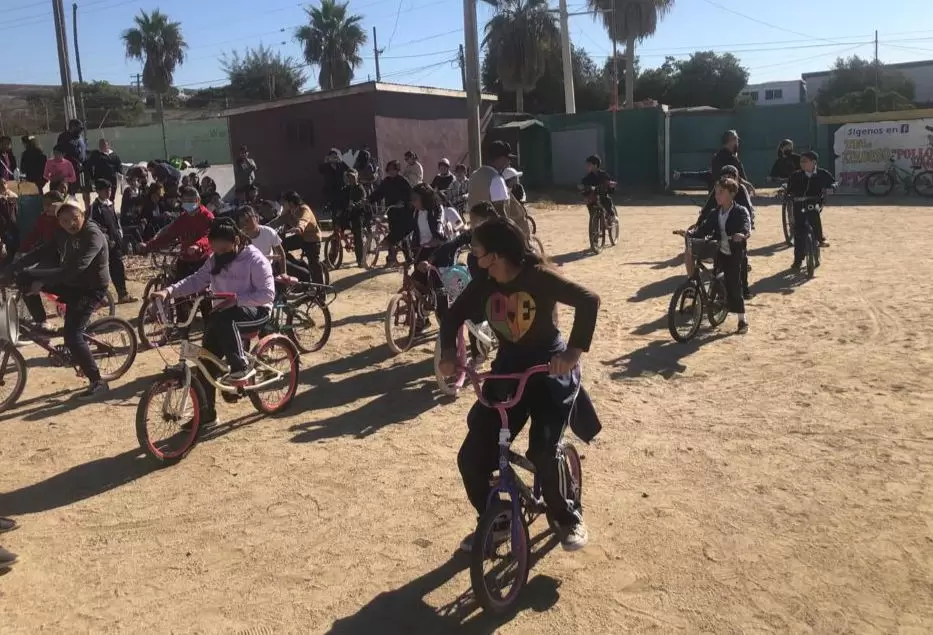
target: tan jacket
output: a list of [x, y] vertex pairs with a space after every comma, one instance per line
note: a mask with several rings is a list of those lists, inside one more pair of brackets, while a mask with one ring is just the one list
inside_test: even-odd
[[320, 227], [312, 210], [307, 204], [302, 204], [296, 212], [284, 212], [278, 217], [270, 222], [269, 226], [275, 229], [283, 226], [288, 229], [296, 229], [306, 243], [319, 243], [321, 240], [321, 232]]

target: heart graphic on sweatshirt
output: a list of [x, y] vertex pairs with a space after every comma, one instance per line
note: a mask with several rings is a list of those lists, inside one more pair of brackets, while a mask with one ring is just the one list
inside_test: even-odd
[[521, 291], [511, 294], [495, 293], [489, 297], [486, 307], [487, 320], [499, 336], [511, 342], [518, 342], [528, 331], [533, 325], [536, 313], [536, 304], [534, 298], [526, 292]]

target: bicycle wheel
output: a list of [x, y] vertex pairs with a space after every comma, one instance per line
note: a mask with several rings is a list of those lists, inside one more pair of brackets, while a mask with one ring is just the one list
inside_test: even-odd
[[871, 172], [864, 180], [866, 193], [871, 196], [886, 196], [895, 188], [895, 181], [886, 171]]
[[815, 275], [815, 270], [817, 266], [817, 256], [816, 251], [818, 248], [817, 244], [813, 236], [812, 229], [808, 229], [806, 249], [806, 271], [808, 279], [812, 279]]
[[590, 215], [588, 231], [590, 246], [595, 254], [599, 254], [602, 249], [602, 240], [604, 240], [601, 221], [601, 213], [594, 211]]
[[335, 270], [341, 267], [343, 260], [343, 247], [341, 243], [341, 236], [339, 232], [334, 232], [327, 240], [324, 247], [325, 251], [325, 264], [331, 269]]
[[529, 214], [526, 214], [527, 221], [530, 229], [531, 234], [533, 235], [537, 233], [537, 226], [534, 217]]
[[284, 309], [287, 317], [285, 323], [288, 336], [295, 344], [301, 353], [308, 353], [320, 351], [326, 344], [331, 334], [332, 320], [329, 309], [322, 301], [315, 297], [307, 297], [294, 304], [288, 304]]
[[91, 323], [86, 330], [86, 337], [92, 356], [97, 364], [103, 380], [110, 381], [122, 377], [132, 365], [137, 353], [137, 340], [133, 327], [125, 320], [113, 317], [109, 317]]
[[[454, 375], [449, 377], [442, 374], [439, 368], [442, 357], [442, 352], [440, 342], [440, 333], [435, 340], [434, 363], [435, 378], [437, 382], [439, 390], [445, 395], [453, 397], [457, 396], [464, 385], [466, 380], [466, 373], [462, 370], [456, 370]], [[463, 328], [462, 326], [457, 339], [457, 365], [461, 367], [466, 365], [467, 359], [463, 333]]]
[[707, 317], [712, 327], [717, 327], [725, 321], [728, 315], [728, 306], [726, 289], [723, 280], [719, 277], [715, 277], [710, 281], [709, 292], [709, 297], [707, 311]]
[[543, 257], [545, 256], [545, 250], [540, 240], [536, 235], [532, 235], [529, 240], [531, 246], [533, 251], [537, 254]]
[[916, 174], [913, 181], [913, 187], [918, 194], [925, 197], [933, 197], [933, 170], [925, 170]]
[[4, 339], [0, 344], [0, 412], [7, 410], [16, 404], [24, 389], [28, 375], [28, 371], [24, 357], [13, 343]]
[[788, 200], [784, 200], [782, 204], [782, 228], [786, 245], [793, 246], [794, 242], [794, 230], [793, 209], [792, 202]]
[[[580, 510], [582, 505], [582, 470], [581, 457], [573, 444], [567, 441], [562, 441], [560, 445], [560, 490], [565, 500], [573, 502], [575, 509]], [[546, 513], [548, 524], [556, 534], [563, 529], [553, 518], [548, 510]]]
[[668, 323], [669, 331], [674, 340], [680, 342], [686, 342], [692, 339], [700, 328], [703, 312], [703, 299], [696, 282], [692, 278], [676, 289], [671, 299], [668, 312]]
[[521, 591], [527, 582], [530, 566], [530, 548], [527, 524], [522, 514], [515, 518], [512, 503], [495, 499], [487, 508], [480, 518], [472, 546], [470, 574], [474, 595], [485, 610], [495, 614], [503, 614], [513, 608], [519, 597]]
[[182, 378], [175, 376], [164, 376], [151, 385], [141, 398], [136, 412], [136, 432], [139, 445], [150, 458], [163, 465], [175, 464], [187, 455], [197, 442], [203, 412], [207, 406], [204, 389], [197, 377], [192, 377], [191, 384], [185, 394]]
[[252, 354], [255, 360], [255, 374], [252, 379], [252, 385], [260, 385], [267, 381], [273, 381], [276, 374], [280, 373], [284, 376], [267, 387], [252, 389], [247, 385], [249, 399], [256, 410], [265, 414], [273, 414], [279, 412], [287, 407], [296, 393], [298, 382], [298, 352], [291, 340], [281, 335], [273, 335], [260, 341]]
[[399, 354], [408, 350], [413, 343], [416, 331], [416, 316], [417, 312], [412, 294], [405, 292], [394, 295], [388, 303], [385, 316], [385, 333], [388, 346], [393, 353]]
[[619, 241], [620, 231], [620, 220], [618, 216], [609, 217], [607, 233], [609, 240], [611, 246], [615, 246]]
[[363, 263], [364, 268], [368, 270], [374, 269], [378, 263], [380, 249], [381, 239], [378, 232], [372, 231], [367, 233], [364, 250]]

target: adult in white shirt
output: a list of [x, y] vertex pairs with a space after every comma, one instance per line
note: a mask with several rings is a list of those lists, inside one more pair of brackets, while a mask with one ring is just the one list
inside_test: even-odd
[[445, 226], [448, 238], [452, 238], [458, 234], [464, 227], [464, 222], [461, 216], [454, 207], [446, 206], [443, 209], [442, 219]]
[[404, 156], [406, 165], [402, 172], [403, 175], [412, 187], [424, 182], [424, 169], [418, 158], [417, 154], [411, 151], [407, 151]]
[[244, 206], [237, 211], [237, 224], [250, 240], [252, 245], [258, 249], [273, 264], [273, 270], [276, 274], [287, 273], [303, 281], [308, 281], [310, 277], [308, 270], [287, 263], [286, 256], [280, 235], [275, 229], [261, 224], [259, 212], [251, 206]]
[[530, 232], [524, 207], [511, 194], [502, 173], [509, 166], [514, 156], [508, 143], [501, 141], [493, 141], [486, 150], [487, 164], [476, 171], [470, 178], [470, 186], [466, 211], [470, 210], [476, 205], [483, 202], [491, 202], [499, 214], [512, 220], [529, 236]]

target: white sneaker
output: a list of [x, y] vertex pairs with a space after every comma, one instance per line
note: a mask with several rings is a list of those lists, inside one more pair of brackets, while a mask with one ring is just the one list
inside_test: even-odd
[[565, 551], [571, 552], [583, 549], [588, 543], [588, 531], [582, 520], [567, 530], [567, 532], [561, 541], [562, 547]]
[[251, 378], [257, 372], [252, 368], [248, 368], [239, 371], [235, 371], [227, 374], [224, 378], [226, 380], [233, 383], [243, 382]]

